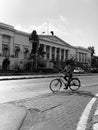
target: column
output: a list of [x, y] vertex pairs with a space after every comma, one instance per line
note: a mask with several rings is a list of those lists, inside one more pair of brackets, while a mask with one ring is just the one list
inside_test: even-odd
[[82, 62], [82, 52], [81, 54], [81, 64]]
[[53, 59], [52, 58], [52, 47], [50, 45], [49, 54], [49, 60]]
[[14, 38], [12, 37], [11, 36], [10, 45], [10, 55], [13, 55], [14, 53], [14, 44], [13, 41], [14, 43]]
[[2, 35], [0, 33], [0, 54], [2, 54]]
[[[44, 45], [43, 48], [44, 52], [46, 52], [46, 45]], [[46, 53], [44, 56], [44, 59], [46, 59]]]
[[82, 54], [82, 64], [83, 62], [83, 52]]
[[59, 59], [61, 62], [61, 48], [59, 48]]
[[19, 59], [24, 59], [24, 49], [22, 45], [20, 47], [19, 55]]
[[55, 48], [55, 59], [56, 61], [57, 53], [57, 48]]
[[83, 64], [84, 62], [84, 52], [83, 54]]
[[70, 50], [68, 50], [68, 58], [69, 60], [70, 56], [69, 53], [70, 55]]
[[65, 49], [64, 52], [64, 57], [63, 61], [65, 61]]
[[85, 54], [85, 61], [87, 64], [87, 54]]
[[79, 63], [79, 52], [77, 52], [77, 60]]

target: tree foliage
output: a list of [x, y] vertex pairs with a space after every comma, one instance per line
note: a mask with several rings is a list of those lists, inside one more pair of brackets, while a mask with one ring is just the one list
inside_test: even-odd
[[92, 57], [95, 53], [95, 49], [94, 46], [91, 46], [87, 48], [91, 51], [91, 55]]

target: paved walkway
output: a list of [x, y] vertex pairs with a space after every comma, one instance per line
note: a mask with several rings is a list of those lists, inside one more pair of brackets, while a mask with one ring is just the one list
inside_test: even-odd
[[[45, 97], [40, 97], [35, 99], [31, 99], [20, 101], [15, 102], [15, 105], [18, 106], [24, 106], [28, 111], [26, 118], [20, 130], [76, 130], [77, 124], [79, 119], [81, 115], [81, 110], [80, 110], [82, 107], [84, 111], [83, 105], [86, 106], [83, 103], [83, 99], [80, 97], [78, 97], [78, 102], [71, 96], [69, 96], [66, 100], [64, 95], [63, 97], [63, 94], [66, 95], [62, 92], [61, 91], [61, 96], [49, 94], [44, 96]], [[67, 94], [71, 95], [70, 91], [67, 91], [69, 92], [65, 94]], [[79, 113], [80, 111], [80, 116], [78, 115]], [[69, 104], [73, 104], [72, 106]], [[93, 129], [96, 130], [98, 129]]]
[[98, 104], [97, 106], [94, 114], [93, 121], [93, 130], [98, 130]]
[[[73, 102], [70, 98], [69, 100], [69, 98], [65, 100], [65, 98], [61, 96], [58, 97], [57, 95], [48, 94], [46, 96], [34, 99], [30, 99], [26, 101], [17, 101], [15, 104], [18, 106], [24, 106], [28, 111], [26, 118], [20, 130], [75, 130], [76, 125], [74, 124], [76, 123], [74, 117], [75, 116], [77, 115], [78, 117], [77, 112], [78, 108], [76, 108], [76, 101]], [[70, 105], [73, 103], [73, 111]], [[67, 105], [65, 102], [68, 102]], [[69, 110], [71, 109], [72, 111]], [[80, 104], [79, 105], [80, 107]], [[70, 109], [69, 107], [70, 106]]]
[[26, 116], [26, 112], [27, 113], [25, 109], [23, 108], [25, 107], [16, 107], [15, 105], [7, 104], [4, 104], [0, 105], [0, 130], [19, 130], [20, 126], [21, 128], [22, 123]]
[[[70, 95], [68, 99], [66, 99], [67, 104], [65, 103], [65, 99], [62, 95], [64, 94], [62, 92], [60, 97], [60, 94], [58, 99], [57, 97], [58, 96], [51, 93], [47, 95], [41, 96], [39, 98], [23, 100], [6, 104], [1, 104], [0, 107], [0, 129], [3, 130], [18, 130], [20, 127], [20, 130], [75, 130], [76, 126], [75, 117], [77, 117], [77, 110], [78, 112], [80, 107], [81, 109], [81, 96], [79, 100], [80, 101], [78, 107], [74, 104], [76, 104], [78, 103], [74, 100], [70, 100], [71, 96]], [[97, 106], [93, 121], [94, 125], [93, 126], [93, 130], [98, 130], [98, 106]], [[73, 107], [71, 108], [70, 104], [73, 104]], [[21, 125], [22, 123], [22, 127]]]

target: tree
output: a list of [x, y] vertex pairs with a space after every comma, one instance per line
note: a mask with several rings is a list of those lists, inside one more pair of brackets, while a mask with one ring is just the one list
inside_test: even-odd
[[95, 51], [94, 46], [91, 46], [87, 48], [91, 51], [91, 58], [95, 53]]
[[5, 70], [9, 69], [10, 61], [8, 57], [6, 57], [3, 61], [2, 66], [2, 68], [5, 72]]

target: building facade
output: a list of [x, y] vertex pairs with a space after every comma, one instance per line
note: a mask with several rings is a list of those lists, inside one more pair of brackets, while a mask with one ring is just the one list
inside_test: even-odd
[[[5, 57], [9, 57], [10, 61], [10, 70], [11, 68], [12, 70], [16, 63], [17, 64], [21, 66], [24, 61], [28, 58], [31, 52], [32, 47], [32, 43], [29, 40], [29, 38], [30, 34], [25, 32], [20, 31], [15, 29], [14, 28], [13, 26], [2, 23], [0, 23], [0, 67], [2, 70], [2, 63]], [[76, 47], [72, 46], [61, 39], [54, 35], [39, 35], [39, 46], [41, 46], [46, 53], [44, 59], [46, 59], [50, 61], [55, 61], [60, 60], [58, 61], [64, 62], [66, 60], [71, 58], [72, 57], [76, 57], [78, 62], [91, 65], [90, 64], [91, 62], [91, 54], [89, 50], [85, 48], [80, 47]]]

